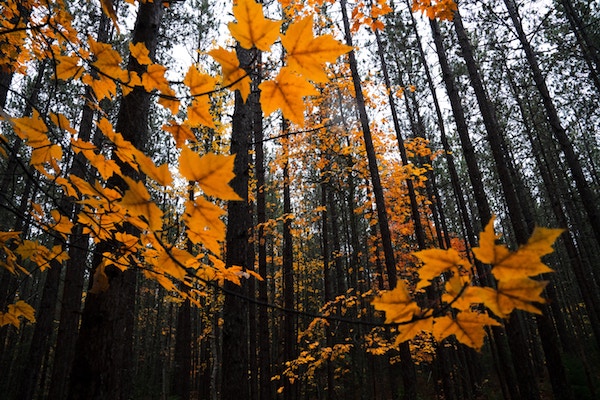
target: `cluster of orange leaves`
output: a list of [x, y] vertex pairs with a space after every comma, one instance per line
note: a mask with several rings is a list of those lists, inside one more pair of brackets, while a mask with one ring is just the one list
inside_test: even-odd
[[453, 19], [454, 13], [457, 9], [457, 6], [454, 0], [413, 0], [413, 7], [412, 5], [413, 12], [423, 12], [428, 18], [433, 19], [447, 20], [451, 21]]
[[[542, 293], [548, 282], [532, 279], [532, 277], [553, 271], [541, 261], [541, 257], [552, 252], [552, 246], [557, 237], [562, 233], [561, 229], [536, 228], [527, 243], [521, 246], [515, 251], [510, 251], [505, 245], [496, 243], [498, 237], [493, 230], [493, 217], [480, 236], [479, 247], [473, 248], [474, 255], [480, 262], [491, 266], [491, 274], [497, 282], [493, 286], [477, 286], [473, 265], [454, 249], [429, 249], [413, 253], [423, 264], [418, 272], [419, 280], [411, 291], [407, 283], [401, 280], [395, 289], [383, 293], [372, 301], [373, 307], [386, 313], [386, 323], [399, 324], [396, 344], [412, 339], [422, 331], [430, 333], [439, 342], [453, 334], [459, 342], [479, 350], [484, 342], [486, 326], [499, 325], [501, 320], [509, 317], [513, 310], [518, 309], [537, 314], [541, 313], [536, 305], [545, 303]], [[415, 293], [427, 290], [425, 305], [415, 301]]]
[[[53, 62], [56, 80], [80, 82], [91, 88], [101, 117], [96, 123], [99, 133], [105, 137], [102, 149], [80, 138], [67, 117], [59, 112], [42, 115], [36, 110], [31, 116], [14, 118], [0, 108], [0, 117], [11, 125], [15, 133], [30, 149], [29, 165], [80, 208], [74, 219], [47, 205], [32, 204], [32, 213], [39, 225], [67, 240], [76, 222], [97, 243], [108, 241], [118, 243], [117, 250], [104, 253], [104, 259], [95, 271], [92, 292], [105, 291], [110, 283], [105, 268], [114, 267], [124, 270], [134, 265], [141, 267], [146, 277], [156, 281], [171, 292], [195, 302], [200, 294], [185, 277], [198, 278], [200, 282], [212, 280], [240, 282], [240, 277], [259, 276], [238, 266], [225, 267], [222, 254], [225, 238], [224, 209], [213, 200], [242, 200], [227, 183], [233, 178], [234, 156], [211, 154], [198, 155], [194, 127], [216, 127], [211, 108], [211, 95], [219, 90], [239, 90], [244, 100], [249, 96], [251, 80], [245, 66], [241, 66], [235, 51], [218, 47], [208, 52], [221, 67], [222, 75], [214, 76], [204, 73], [198, 65], [190, 66], [183, 81], [189, 91], [186, 99], [178, 98], [166, 77], [167, 67], [152, 61], [144, 43], [129, 44], [129, 52], [142, 68], [142, 73], [128, 70], [121, 54], [109, 44], [100, 42], [91, 37], [81, 41], [70, 23], [73, 18], [62, 0], [47, 2], [36, 0], [19, 1], [9, 0], [0, 6], [0, 50], [3, 54], [0, 67], [7, 72], [24, 73], [32, 60], [47, 59]], [[230, 35], [244, 48], [269, 51], [279, 37], [286, 52], [286, 63], [274, 78], [261, 83], [263, 112], [267, 115], [281, 108], [283, 116], [300, 125], [304, 123], [305, 97], [318, 94], [313, 84], [327, 81], [325, 65], [352, 49], [328, 35], [314, 37], [312, 15], [291, 22], [284, 33], [280, 32], [283, 22], [265, 18], [262, 5], [253, 0], [240, 0], [232, 7], [236, 21], [229, 24]], [[173, 139], [180, 152], [177, 165], [159, 165], [116, 131], [98, 105], [102, 99], [115, 100], [120, 93], [127, 96], [135, 87], [158, 96], [158, 102], [174, 116], [163, 128]], [[1, 252], [0, 265], [15, 275], [30, 275], [27, 265], [42, 270], [69, 259], [62, 244], [49, 248], [37, 241], [22, 240], [19, 232], [0, 232]], [[182, 219], [185, 225], [185, 237], [172, 244], [166, 238], [168, 221], [159, 205], [153, 199], [152, 192], [173, 193], [177, 176], [183, 178], [198, 191], [192, 200], [186, 201]], [[65, 142], [74, 153], [84, 155], [97, 177], [85, 180], [64, 170]], [[0, 314], [0, 324], [18, 325], [19, 318], [33, 319], [33, 309], [21, 299]], [[102, 8], [118, 29], [118, 17], [110, 0], [101, 0]], [[134, 180], [121, 171], [124, 165], [147, 177], [145, 181]], [[128, 186], [123, 192], [106, 183], [116, 175]], [[193, 253], [183, 248], [187, 239], [199, 250]], [[184, 121], [177, 119], [184, 99], [186, 108]], [[0, 142], [10, 149], [10, 138], [0, 134]], [[135, 235], [126, 232], [125, 225], [134, 226], [140, 233]], [[184, 291], [181, 284], [189, 286]]]

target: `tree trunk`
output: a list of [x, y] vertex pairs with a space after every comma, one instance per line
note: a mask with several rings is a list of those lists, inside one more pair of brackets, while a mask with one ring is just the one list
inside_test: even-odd
[[[133, 378], [132, 373], [133, 358], [132, 349], [136, 284], [136, 271], [130, 268], [122, 272], [113, 266], [106, 269], [110, 287], [103, 293], [88, 293], [82, 317], [80, 332], [77, 342], [68, 395], [70, 399], [102, 399], [125, 400], [131, 396]], [[147, 125], [151, 96], [142, 87], [135, 87], [131, 93], [123, 97], [116, 124], [116, 130], [122, 134], [124, 139], [129, 141], [139, 149], [143, 149], [147, 134]], [[158, 2], [140, 4], [132, 39], [133, 43], [143, 42], [153, 58], [158, 42], [158, 32], [163, 11], [162, 3]], [[101, 245], [93, 262], [96, 267], [101, 263], [103, 251], [112, 251], [109, 245]], [[129, 58], [128, 70], [140, 73], [144, 70], [133, 57]], [[122, 170], [137, 180], [141, 178], [132, 171]], [[124, 189], [122, 181], [115, 184]], [[135, 234], [135, 229], [129, 232]]]
[[[354, 51], [350, 51], [349, 56], [349, 61], [355, 93], [356, 107], [357, 105], [366, 150], [371, 181], [377, 210], [378, 222], [384, 254], [385, 264], [390, 289], [395, 288], [397, 283], [396, 268], [396, 263], [393, 249], [384, 196], [379, 174], [377, 160], [372, 138], [357, 65]], [[404, 400], [410, 400], [415, 399], [417, 395], [415, 367], [411, 357], [409, 342], [400, 343], [401, 372], [404, 388]], [[344, 30], [347, 45], [352, 46], [352, 40], [347, 10], [346, 0], [340, 0]]]

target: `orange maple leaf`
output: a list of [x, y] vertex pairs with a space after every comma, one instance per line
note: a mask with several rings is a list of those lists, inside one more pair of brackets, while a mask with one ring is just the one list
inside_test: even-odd
[[235, 156], [221, 155], [210, 153], [201, 157], [195, 152], [188, 147], [183, 146], [179, 159], [179, 169], [181, 174], [189, 181], [196, 181], [207, 195], [217, 197], [224, 200], [242, 200], [229, 185], [228, 182], [235, 177], [233, 170], [233, 165]]
[[399, 323], [409, 321], [413, 318], [414, 315], [420, 313], [420, 308], [414, 301], [408, 290], [404, 281], [399, 280], [395, 289], [383, 293], [378, 297], [372, 300], [371, 303], [376, 310], [385, 311], [386, 317], [385, 323]]
[[240, 67], [239, 60], [234, 52], [226, 50], [222, 48], [219, 48], [209, 51], [209, 54], [221, 65], [223, 78], [222, 85], [229, 88], [234, 91], [239, 89], [243, 100], [245, 101], [250, 93], [251, 80], [246, 71]]
[[261, 101], [263, 112], [267, 115], [280, 108], [284, 117], [301, 126], [304, 126], [304, 112], [306, 108], [303, 98], [307, 96], [317, 95], [318, 93], [312, 85], [307, 81], [293, 72], [290, 68], [284, 67], [280, 71], [275, 80], [269, 80], [264, 82], [259, 85], [261, 92]]
[[420, 280], [416, 288], [419, 289], [430, 285], [432, 280], [444, 272], [458, 266], [462, 266], [468, 270], [470, 266], [469, 262], [461, 257], [459, 253], [454, 249], [437, 249], [433, 248], [412, 253], [424, 263], [422, 267], [418, 269]]
[[352, 48], [335, 40], [332, 35], [323, 35], [315, 38], [313, 34], [312, 27], [313, 21], [312, 16], [308, 16], [290, 25], [281, 41], [287, 52], [288, 67], [309, 79], [318, 82], [326, 82], [328, 79], [324, 71], [324, 66], [326, 62], [334, 62], [339, 56], [352, 50]]
[[234, 15], [238, 22], [229, 22], [228, 27], [232, 35], [240, 44], [243, 48], [250, 49], [253, 47], [263, 51], [268, 51], [271, 46], [279, 36], [279, 32], [282, 21], [273, 21], [269, 20], [264, 17], [262, 5], [252, 0], [238, 0], [236, 5], [234, 5], [233, 10]]
[[499, 322], [485, 314], [469, 311], [464, 311], [457, 314], [455, 317], [447, 316], [435, 318], [433, 326], [433, 334], [437, 341], [441, 341], [449, 336], [454, 335], [458, 341], [468, 346], [478, 350], [483, 346], [483, 342], [486, 335], [485, 326], [496, 325], [500, 325]]

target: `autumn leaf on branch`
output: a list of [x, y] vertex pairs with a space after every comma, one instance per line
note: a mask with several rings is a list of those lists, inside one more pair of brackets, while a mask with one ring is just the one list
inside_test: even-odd
[[250, 49], [254, 47], [263, 51], [268, 51], [272, 45], [279, 36], [282, 21], [273, 21], [269, 20], [264, 17], [262, 5], [252, 0], [238, 0], [232, 9], [237, 22], [229, 22], [228, 27], [232, 35], [240, 44], [243, 48]]
[[400, 325], [396, 344], [411, 339], [421, 331], [432, 332], [437, 341], [454, 334], [459, 342], [476, 349], [481, 349], [485, 335], [485, 326], [498, 325], [498, 321], [491, 316], [481, 313], [481, 306], [486, 306], [497, 318], [508, 318], [511, 312], [517, 309], [538, 314], [542, 313], [535, 304], [542, 304], [546, 301], [541, 295], [548, 282], [529, 278], [552, 270], [541, 261], [541, 257], [553, 251], [553, 243], [561, 233], [561, 229], [536, 228], [527, 243], [515, 251], [510, 251], [506, 246], [495, 243], [498, 237], [494, 231], [494, 218], [492, 218], [480, 235], [480, 246], [472, 250], [479, 261], [492, 265], [491, 272], [498, 281], [496, 287], [477, 287], [470, 272], [471, 264], [455, 250], [430, 249], [412, 253], [424, 263], [419, 272], [420, 280], [417, 285], [417, 289], [431, 285], [430, 281], [445, 273], [443, 290], [432, 296], [441, 296], [441, 301], [432, 301], [428, 299], [431, 308], [419, 308], [404, 284], [391, 292], [387, 292], [371, 302], [375, 308], [386, 312], [386, 323], [395, 323]]
[[317, 82], [326, 82], [328, 79], [324, 70], [326, 62], [335, 62], [339, 56], [352, 50], [352, 47], [341, 43], [334, 39], [332, 35], [323, 35], [315, 38], [312, 30], [313, 24], [312, 16], [307, 16], [299, 21], [291, 24], [287, 30], [285, 35], [282, 36], [281, 41], [286, 51], [287, 60], [289, 69], [303, 76], [307, 79]]
[[306, 108], [304, 101], [304, 97], [317, 95], [318, 93], [314, 87], [307, 81], [286, 67], [283, 67], [280, 71], [277, 77], [273, 80], [269, 80], [264, 82], [259, 85], [261, 92], [261, 100], [263, 112], [267, 115], [280, 108], [284, 117], [301, 126], [304, 126], [304, 112]]
[[11, 324], [17, 328], [20, 328], [21, 317], [33, 323], [36, 321], [35, 316], [35, 312], [34, 308], [23, 300], [19, 300], [13, 304], [8, 305], [6, 313], [0, 312], [0, 327]]
[[404, 281], [400, 280], [397, 284], [396, 288], [390, 291], [384, 293], [371, 301], [376, 310], [383, 311], [386, 313], [386, 323], [400, 323], [410, 321], [414, 315], [420, 313], [420, 308], [413, 299], [408, 290]]
[[221, 83], [223, 87], [229, 87], [232, 91], [239, 90], [243, 100], [245, 101], [250, 93], [251, 80], [246, 71], [240, 67], [239, 60], [234, 52], [219, 47], [208, 52], [221, 66], [223, 79]]
[[433, 325], [433, 333], [436, 340], [440, 342], [447, 337], [454, 335], [458, 341], [468, 346], [478, 350], [482, 347], [484, 339], [486, 335], [485, 326], [500, 325], [500, 323], [485, 314], [471, 311], [464, 311], [457, 314], [455, 317], [447, 316], [436, 318]]
[[194, 181], [198, 183], [206, 195], [216, 197], [225, 200], [242, 200], [229, 185], [228, 182], [234, 178], [233, 167], [235, 156], [219, 155], [210, 153], [201, 157], [195, 152], [188, 147], [183, 146], [179, 159], [179, 169], [181, 174], [189, 181]]

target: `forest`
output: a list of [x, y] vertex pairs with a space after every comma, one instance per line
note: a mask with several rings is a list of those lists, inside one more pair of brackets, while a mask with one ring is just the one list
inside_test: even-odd
[[0, 398], [8, 400], [59, 399], [113, 400], [424, 399], [578, 400], [600, 398], [600, 30], [599, 0], [225, 0], [2, 0], [0, 4]]

